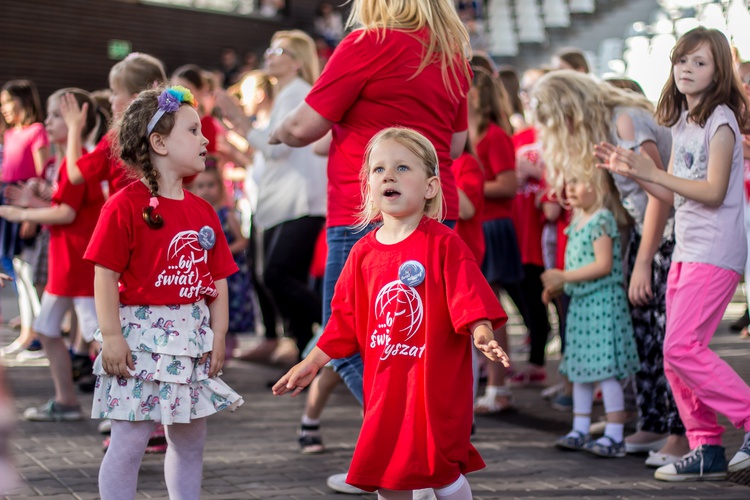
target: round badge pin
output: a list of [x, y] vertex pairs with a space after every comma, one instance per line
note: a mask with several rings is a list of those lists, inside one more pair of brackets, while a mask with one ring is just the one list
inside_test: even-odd
[[216, 242], [216, 236], [214, 230], [209, 226], [204, 226], [199, 230], [198, 235], [198, 241], [201, 247], [207, 250], [209, 250], [213, 248]]
[[399, 279], [403, 284], [411, 287], [415, 287], [423, 283], [426, 275], [424, 266], [419, 262], [415, 260], [409, 260], [400, 265], [398, 273]]

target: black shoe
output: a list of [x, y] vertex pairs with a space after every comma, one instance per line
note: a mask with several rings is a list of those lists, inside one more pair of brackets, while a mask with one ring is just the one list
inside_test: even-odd
[[730, 326], [730, 330], [738, 332], [747, 327], [750, 326], [750, 315], [746, 307], [744, 314], [734, 322]]
[[71, 353], [71, 363], [74, 382], [77, 382], [87, 375], [93, 375], [93, 362], [89, 356], [76, 354]]

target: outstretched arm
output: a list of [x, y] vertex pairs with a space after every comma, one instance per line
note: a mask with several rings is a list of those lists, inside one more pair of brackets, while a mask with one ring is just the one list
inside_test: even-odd
[[468, 326], [474, 340], [474, 345], [486, 356], [493, 361], [500, 361], [506, 368], [510, 365], [509, 357], [494, 338], [494, 336], [491, 323], [487, 319], [477, 321]]
[[320, 369], [328, 363], [331, 359], [328, 355], [316, 346], [305, 359], [293, 367], [283, 376], [274, 385], [272, 389], [274, 395], [282, 395], [288, 392], [292, 392], [291, 396], [295, 397], [306, 387], [311, 383]]
[[303, 101], [291, 112], [271, 134], [269, 141], [270, 144], [278, 144], [283, 143], [293, 147], [303, 147], [321, 138], [332, 128], [334, 123], [326, 119], [305, 102]]

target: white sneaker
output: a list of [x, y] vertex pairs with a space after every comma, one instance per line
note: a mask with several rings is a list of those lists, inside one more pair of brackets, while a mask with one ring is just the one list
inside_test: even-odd
[[743, 444], [741, 447], [728, 464], [728, 469], [730, 473], [738, 472], [750, 467], [750, 432], [745, 434]]
[[329, 488], [337, 492], [347, 494], [364, 494], [368, 493], [368, 492], [358, 488], [346, 483], [347, 473], [341, 473], [329, 476], [326, 483]]
[[30, 351], [27, 349], [18, 353], [16, 357], [16, 362], [22, 362], [32, 360], [36, 360], [46, 358], [46, 352], [42, 349], [37, 350], [33, 351]]
[[6, 357], [13, 356], [25, 350], [24, 342], [23, 344], [18, 338], [10, 344], [0, 349], [0, 357]]
[[414, 490], [413, 495], [413, 500], [436, 500], [436, 497], [434, 493], [433, 489], [427, 488], [429, 489]]
[[98, 428], [98, 432], [102, 434], [107, 435], [111, 433], [112, 421], [109, 419], [104, 419], [99, 423]]

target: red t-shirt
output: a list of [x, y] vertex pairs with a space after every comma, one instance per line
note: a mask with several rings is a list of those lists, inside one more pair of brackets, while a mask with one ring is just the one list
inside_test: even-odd
[[306, 103], [326, 119], [334, 123], [328, 163], [328, 201], [327, 224], [331, 226], [344, 226], [356, 223], [358, 211], [362, 202], [360, 177], [366, 145], [376, 133], [387, 127], [400, 126], [415, 129], [427, 137], [437, 149], [446, 209], [444, 213], [446, 219], [453, 220], [458, 219], [458, 198], [451, 170], [450, 146], [453, 133], [467, 130], [467, 102], [465, 96], [469, 87], [469, 80], [463, 81], [460, 88], [454, 87], [455, 99], [451, 98], [444, 85], [439, 62], [431, 63], [415, 77], [425, 47], [420, 39], [425, 39], [426, 30], [414, 34], [388, 29], [383, 37], [381, 31], [375, 30], [363, 33], [360, 29], [350, 33], [337, 47], [322, 73], [306, 98]]
[[109, 186], [109, 196], [111, 196], [131, 183], [137, 178], [119, 158], [113, 150], [113, 138], [109, 132], [100, 141], [92, 152], [83, 156], [78, 160], [77, 165], [86, 182], [108, 182]]
[[[395, 490], [417, 489], [452, 483], [461, 474], [481, 469], [485, 464], [469, 440], [472, 420], [472, 343], [467, 326], [480, 319], [489, 319], [495, 328], [505, 323], [507, 317], [468, 248], [452, 230], [434, 220], [425, 218], [411, 235], [397, 244], [385, 245], [378, 242], [374, 230], [353, 247], [336, 286], [332, 304], [332, 315], [317, 346], [330, 356], [340, 358], [360, 352], [364, 361], [364, 419], [346, 481], [369, 492], [382, 487]], [[399, 267], [410, 259], [422, 263], [426, 276], [421, 284], [405, 285], [399, 279]]]
[[223, 132], [220, 125], [214, 117], [210, 115], [206, 115], [201, 118], [201, 133], [209, 142], [207, 146], [207, 153], [215, 153], [217, 150], [217, 139]]
[[[94, 263], [120, 273], [120, 303], [126, 305], [172, 305], [193, 303], [205, 298], [209, 302], [218, 295], [213, 281], [226, 278], [238, 270], [230, 251], [216, 212], [207, 202], [185, 190], [183, 200], [174, 200], [158, 196], [159, 204], [154, 213], [163, 216], [164, 225], [160, 230], [151, 229], [142, 218], [143, 208], [148, 206], [151, 193], [140, 180], [124, 188], [106, 202], [84, 258]], [[199, 232], [208, 229], [213, 232], [215, 244], [208, 249], [202, 248]]]
[[[557, 247], [556, 250], [556, 262], [555, 267], [561, 269], [565, 269], [565, 250], [568, 238], [565, 230], [571, 222], [573, 213], [571, 209], [563, 206], [560, 217], [556, 220]], [[559, 203], [556, 194], [547, 188], [546, 184], [543, 179], [541, 184], [541, 188], [543, 193], [540, 199], [540, 203]]]
[[529, 128], [515, 134], [512, 138], [516, 153], [516, 163], [518, 183], [517, 195], [513, 200], [513, 220], [516, 231], [522, 263], [544, 267], [541, 240], [545, 219], [538, 203], [538, 199], [543, 188], [540, 182], [544, 169], [544, 164], [541, 157], [541, 144], [536, 142], [534, 128]]
[[[502, 128], [491, 122], [485, 134], [476, 146], [477, 156], [483, 167], [486, 181], [494, 181], [499, 173], [515, 169], [515, 155], [511, 138]], [[484, 221], [512, 217], [512, 198], [502, 199], [493, 199], [485, 197], [485, 201], [483, 217]]]
[[86, 249], [98, 220], [104, 201], [104, 195], [98, 182], [87, 182], [74, 186], [68, 179], [66, 160], [62, 160], [58, 173], [58, 182], [51, 201], [57, 205], [66, 204], [76, 211], [76, 218], [68, 225], [49, 225], [50, 238], [49, 243], [48, 280], [45, 289], [50, 294], [69, 297], [94, 297], [94, 266], [83, 258]]
[[456, 180], [457, 187], [464, 192], [473, 205], [476, 213], [472, 218], [464, 220], [460, 219], [456, 222], [455, 230], [470, 249], [478, 263], [482, 262], [485, 252], [485, 244], [482, 226], [482, 216], [484, 208], [484, 195], [483, 191], [484, 181], [484, 173], [477, 159], [469, 153], [464, 152], [460, 157], [455, 160], [452, 165], [453, 174]]

